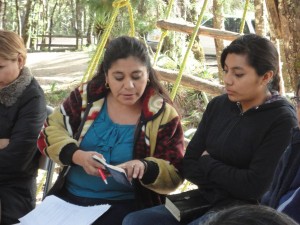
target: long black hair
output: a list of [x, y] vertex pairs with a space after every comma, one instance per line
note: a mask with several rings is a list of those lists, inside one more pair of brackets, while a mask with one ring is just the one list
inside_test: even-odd
[[149, 82], [148, 86], [153, 88], [157, 94], [161, 95], [168, 103], [173, 104], [169, 96], [163, 87], [158, 80], [157, 75], [151, 64], [151, 62], [146, 46], [140, 41], [136, 38], [127, 36], [121, 36], [114, 39], [109, 42], [106, 49], [103, 59], [94, 78], [102, 84], [105, 84], [105, 77], [112, 64], [119, 59], [123, 59], [127, 58], [131, 56], [135, 58], [141, 62], [141, 63], [147, 67], [147, 71], [149, 75]]
[[233, 53], [241, 55], [246, 55], [248, 64], [255, 69], [256, 73], [260, 76], [264, 76], [267, 71], [273, 71], [273, 76], [272, 80], [269, 84], [268, 88], [271, 90], [280, 91], [280, 78], [278, 74], [279, 72], [279, 57], [278, 52], [276, 48], [272, 42], [266, 38], [260, 36], [255, 34], [248, 34], [240, 37], [236, 39], [228, 46], [224, 49], [221, 55], [221, 65], [224, 70], [225, 60], [228, 54]]

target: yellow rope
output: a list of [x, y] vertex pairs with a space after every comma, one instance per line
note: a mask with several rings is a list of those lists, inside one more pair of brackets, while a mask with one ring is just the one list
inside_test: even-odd
[[131, 7], [130, 0], [116, 0], [111, 4], [114, 8], [111, 18], [110, 22], [106, 28], [104, 33], [101, 38], [101, 42], [98, 45], [89, 65], [82, 79], [82, 83], [83, 82], [90, 80], [94, 74], [95, 71], [98, 65], [98, 63], [102, 55], [109, 36], [114, 24], [119, 12], [119, 9], [122, 7], [127, 6], [129, 11], [130, 16], [131, 34], [131, 35], [135, 33], [134, 29], [134, 25], [132, 9]]
[[245, 23], [247, 10], [248, 9], [249, 1], [250, 0], [246, 0], [246, 2], [244, 8], [243, 15], [240, 26], [240, 30], [239, 33], [242, 34], [243, 34], [244, 30]]
[[[162, 47], [163, 42], [165, 37], [167, 36], [168, 32], [167, 30], [162, 30], [162, 32], [159, 43], [158, 44], [154, 58], [153, 62], [153, 66], [155, 66], [157, 62], [158, 58], [159, 55]], [[166, 15], [166, 17], [164, 18], [168, 19], [170, 15], [174, 0], [171, 0], [169, 3], [168, 9]]]
[[170, 96], [173, 101], [175, 97], [181, 80], [188, 56], [192, 47], [199, 30], [206, 6], [207, 6], [208, 0], [205, 0], [200, 14], [198, 18], [198, 20], [193, 32], [190, 42], [182, 63], [180, 69], [179, 73], [177, 77], [173, 88]]

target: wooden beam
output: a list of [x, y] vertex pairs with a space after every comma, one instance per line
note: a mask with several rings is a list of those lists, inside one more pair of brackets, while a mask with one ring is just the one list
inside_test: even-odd
[[[156, 24], [158, 28], [167, 30], [171, 31], [175, 31], [183, 33], [192, 34], [195, 27], [195, 25], [191, 23], [185, 21], [175, 22], [171, 20], [158, 20]], [[240, 36], [240, 34], [235, 32], [228, 31], [205, 27], [206, 26], [200, 26], [200, 28], [198, 32], [198, 35], [202, 35], [220, 39], [232, 41], [238, 37]]]
[[[183, 76], [180, 84], [185, 87], [194, 89], [200, 91], [202, 91], [208, 94], [215, 96], [219, 95], [224, 93], [224, 86], [218, 83], [214, 82], [204, 79], [200, 78], [200, 77], [183, 74]], [[165, 81], [169, 82], [174, 83], [178, 75], [178, 71], [164, 69], [157, 67], [154, 68], [157, 73], [159, 79]]]

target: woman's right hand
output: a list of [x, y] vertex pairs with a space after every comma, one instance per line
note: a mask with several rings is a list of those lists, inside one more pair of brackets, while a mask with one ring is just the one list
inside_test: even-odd
[[98, 168], [100, 168], [105, 169], [105, 167], [103, 165], [92, 158], [93, 155], [97, 155], [99, 157], [103, 158], [103, 155], [99, 153], [92, 151], [85, 151], [78, 149], [80, 150], [75, 151], [72, 158], [73, 163], [74, 163], [80, 166], [84, 169], [87, 174], [94, 176], [99, 176]]
[[6, 147], [7, 147], [7, 146], [9, 143], [10, 139], [2, 138], [0, 140], [0, 150]]

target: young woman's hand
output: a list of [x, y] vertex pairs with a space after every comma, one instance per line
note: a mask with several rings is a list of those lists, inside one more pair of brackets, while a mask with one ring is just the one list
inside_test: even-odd
[[2, 138], [0, 140], [0, 150], [6, 147], [7, 147], [7, 146], [9, 143], [10, 139]]
[[209, 153], [205, 150], [202, 154], [201, 156], [209, 155]]
[[105, 170], [105, 167], [103, 165], [92, 158], [93, 155], [97, 155], [99, 157], [103, 158], [102, 154], [96, 152], [90, 151], [85, 151], [78, 149], [80, 150], [75, 151], [72, 158], [73, 163], [74, 163], [82, 167], [87, 174], [95, 176], [100, 176], [99, 173], [98, 169], [100, 168], [104, 170]]
[[145, 164], [140, 160], [133, 160], [126, 162], [119, 165], [117, 166], [123, 168], [126, 172], [129, 180], [136, 179], [134, 178], [142, 179], [143, 176], [145, 172]]

